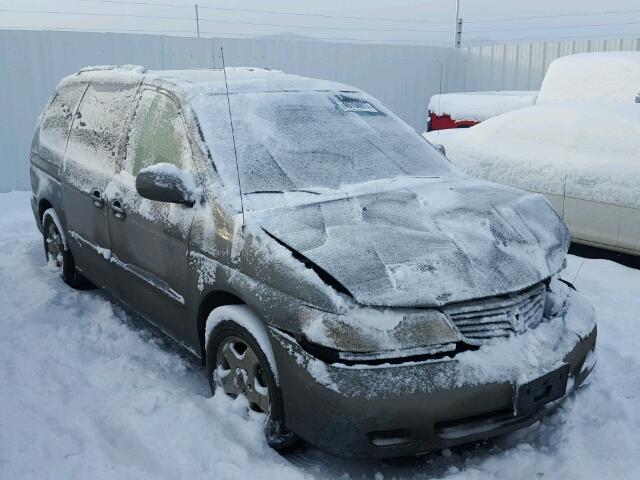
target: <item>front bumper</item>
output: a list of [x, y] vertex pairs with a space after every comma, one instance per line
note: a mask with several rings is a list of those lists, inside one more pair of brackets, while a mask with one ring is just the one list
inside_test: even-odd
[[[397, 457], [417, 454], [474, 441], [509, 432], [532, 424], [558, 402], [549, 403], [532, 413], [517, 415], [513, 408], [516, 385], [532, 379], [530, 371], [519, 370], [519, 356], [501, 371], [483, 351], [467, 352], [456, 357], [430, 361], [378, 366], [362, 365], [351, 366], [326, 364], [308, 354], [293, 338], [272, 329], [272, 343], [278, 369], [284, 405], [286, 426], [306, 441], [336, 455], [348, 457]], [[562, 322], [563, 333], [551, 350], [556, 358], [548, 358], [550, 353], [537, 350], [533, 354], [546, 356], [535, 376], [551, 371], [551, 367], [569, 363], [569, 379], [565, 396], [582, 383], [593, 367], [593, 360], [587, 358], [594, 349], [597, 335], [592, 309], [584, 309], [584, 300], [568, 304], [567, 319], [554, 319]], [[593, 318], [576, 320], [576, 314]]]

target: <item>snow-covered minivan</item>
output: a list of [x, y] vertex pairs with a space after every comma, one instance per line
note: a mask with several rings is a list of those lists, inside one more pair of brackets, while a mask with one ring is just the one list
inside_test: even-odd
[[272, 447], [285, 448], [302, 439], [341, 456], [403, 456], [477, 440], [528, 426], [582, 384], [593, 367], [596, 330], [592, 306], [560, 277], [569, 243], [567, 228], [542, 196], [462, 176], [438, 151], [376, 99], [347, 85], [256, 69], [152, 71], [132, 66], [87, 68], [62, 80], [40, 118], [31, 149], [32, 206], [49, 261], [73, 288], [100, 287], [174, 338], [206, 363], [211, 391], [246, 397], [248, 407], [265, 415], [265, 436]]

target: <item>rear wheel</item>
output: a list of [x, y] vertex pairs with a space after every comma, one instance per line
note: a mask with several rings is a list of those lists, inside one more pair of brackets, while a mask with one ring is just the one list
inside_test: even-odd
[[60, 275], [67, 284], [73, 288], [78, 289], [88, 289], [93, 287], [76, 269], [72, 254], [66, 245], [60, 226], [54, 219], [54, 214], [47, 210], [44, 215], [43, 224], [43, 233], [45, 254], [47, 261], [59, 271]]
[[[264, 432], [270, 447], [280, 451], [289, 449], [301, 443], [299, 438], [284, 426], [284, 415], [281, 394], [270, 364], [262, 348], [251, 333], [236, 322], [231, 319], [220, 322], [211, 333], [207, 347], [207, 365], [209, 381], [212, 394], [223, 393], [233, 398], [244, 396], [251, 410], [265, 414]], [[232, 308], [246, 309], [246, 307], [238, 305]]]

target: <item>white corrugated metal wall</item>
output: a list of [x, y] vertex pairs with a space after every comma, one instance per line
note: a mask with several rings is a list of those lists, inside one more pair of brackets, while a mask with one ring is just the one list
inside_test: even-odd
[[0, 191], [29, 188], [28, 167], [28, 151], [37, 116], [60, 79], [86, 65], [103, 64], [140, 64], [152, 69], [220, 67], [220, 46], [224, 47], [227, 66], [253, 66], [280, 69], [287, 72], [339, 81], [354, 85], [377, 97], [418, 130], [423, 130], [426, 123], [426, 105], [429, 97], [440, 90], [440, 64], [443, 63], [443, 91], [454, 91], [464, 88], [462, 71], [455, 64], [465, 53], [448, 48], [327, 43], [304, 41], [217, 39], [204, 39], [142, 35], [75, 32], [0, 30], [0, 108], [3, 114], [3, 124], [0, 128]]
[[83, 66], [94, 64], [140, 64], [152, 69], [220, 67], [220, 46], [224, 47], [227, 65], [267, 67], [298, 74], [344, 82], [360, 88], [379, 98], [417, 130], [423, 130], [426, 122], [426, 105], [431, 95], [440, 92], [487, 90], [527, 90], [538, 89], [550, 62], [559, 56], [586, 51], [640, 50], [640, 39], [614, 40], [591, 40], [486, 46], [461, 49], [434, 47], [352, 44], [264, 39], [207, 39], [106, 33], [0, 30], [0, 110], [4, 117], [0, 130], [0, 191], [29, 188], [28, 167], [28, 151], [36, 118], [58, 81]]
[[549, 64], [557, 57], [578, 53], [605, 51], [640, 51], [640, 38], [629, 39], [595, 40], [579, 40], [556, 42], [542, 42], [526, 44], [492, 45], [473, 47], [466, 49], [467, 57], [467, 64], [465, 80], [465, 90], [469, 91], [480, 90], [535, 90], [539, 89]]

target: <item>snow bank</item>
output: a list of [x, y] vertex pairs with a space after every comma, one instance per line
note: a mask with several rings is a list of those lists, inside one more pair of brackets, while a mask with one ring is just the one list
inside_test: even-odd
[[236, 479], [246, 477], [265, 479], [300, 479], [306, 476], [269, 448], [263, 435], [263, 416], [250, 411], [242, 400], [234, 401], [223, 395], [210, 398], [205, 370], [156, 331], [132, 318], [100, 291], [77, 292], [67, 287], [45, 263], [41, 236], [35, 226], [27, 191], [0, 195], [0, 310], [0, 325], [4, 333], [0, 339], [0, 478], [13, 479], [77, 478], [150, 480], [184, 478]]
[[432, 131], [424, 136], [431, 141], [443, 144], [451, 161], [473, 177], [510, 185], [530, 191], [570, 196], [593, 201], [640, 208], [640, 163], [637, 156], [640, 151], [640, 104], [604, 108], [600, 105], [586, 102], [547, 102], [511, 112], [491, 119], [455, 135], [438, 135]]
[[531, 105], [535, 102], [538, 92], [534, 91], [488, 91], [486, 92], [470, 92], [439, 94], [431, 96], [428, 106], [428, 111], [439, 115], [448, 115], [452, 118], [459, 121], [466, 120], [480, 122], [506, 112]]
[[537, 103], [544, 104], [548, 102], [573, 100], [582, 101], [595, 101], [616, 104], [631, 104], [640, 92], [640, 52], [600, 52], [571, 55], [558, 58], [551, 63], [543, 81]]
[[268, 448], [262, 434], [262, 417], [247, 412], [246, 404], [221, 395], [210, 398], [204, 369], [151, 328], [135, 320], [100, 291], [79, 292], [69, 289], [45, 264], [41, 238], [29, 206], [29, 192], [0, 194], [0, 328], [0, 477], [10, 479], [77, 478], [106, 479], [153, 479], [198, 478], [232, 479], [373, 478], [512, 479], [635, 479], [640, 465], [636, 451], [640, 438], [640, 379], [633, 373], [640, 370], [637, 346], [640, 335], [640, 272], [606, 261], [571, 258], [564, 274], [595, 306], [599, 320], [598, 363], [587, 386], [560, 406], [559, 411], [527, 429], [484, 444], [438, 453], [409, 461], [390, 462], [340, 459], [309, 448], [282, 457]]

